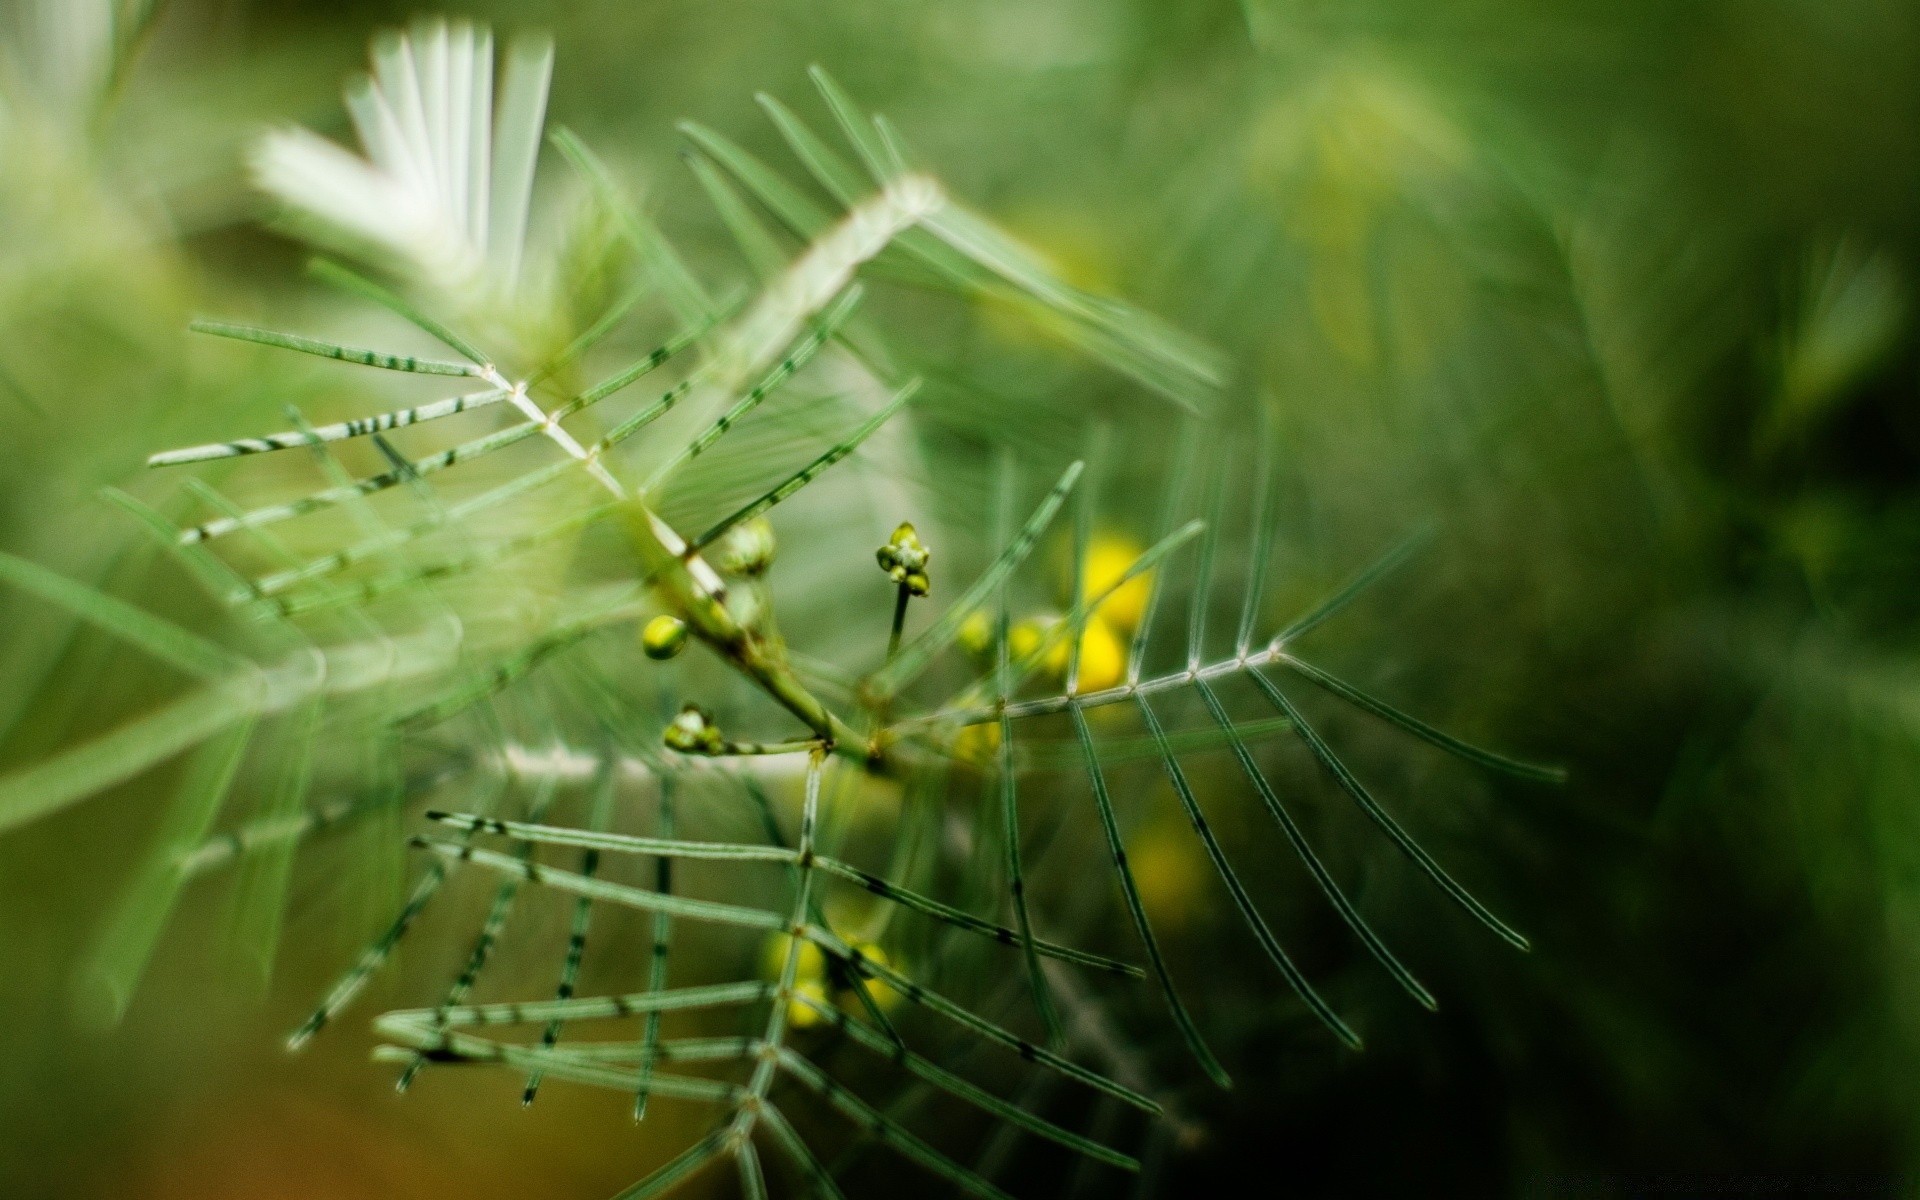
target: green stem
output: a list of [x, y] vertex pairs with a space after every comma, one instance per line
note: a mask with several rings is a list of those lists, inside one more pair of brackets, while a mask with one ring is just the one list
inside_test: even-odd
[[911, 594], [906, 584], [902, 583], [898, 587], [886, 657], [887, 662], [891, 663], [898, 651], [902, 638], [905, 617]]
[[821, 749], [822, 743], [817, 739], [810, 738], [776, 743], [727, 741], [722, 743], [720, 749], [715, 752], [715, 757], [750, 756], [763, 756], [802, 753]]
[[[685, 542], [638, 498], [629, 501], [627, 528], [648, 580], [666, 596], [695, 633], [749, 677], [772, 698], [795, 715], [831, 749], [847, 752], [865, 748], [860, 735], [818, 701], [768, 643], [742, 627], [725, 607], [723, 587], [702, 560], [688, 550]], [[695, 563], [707, 578], [696, 577]]]

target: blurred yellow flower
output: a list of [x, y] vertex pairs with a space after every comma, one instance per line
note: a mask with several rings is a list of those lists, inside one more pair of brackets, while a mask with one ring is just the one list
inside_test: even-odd
[[993, 622], [986, 612], [975, 610], [964, 619], [956, 635], [957, 641], [962, 650], [972, 657], [984, 659], [993, 647]]
[[[835, 987], [829, 972], [827, 955], [817, 944], [803, 941], [798, 945], [796, 970], [793, 988], [795, 995], [825, 1006], [838, 1000], [839, 1006], [850, 1011], [859, 1011], [859, 1000], [853, 992]], [[761, 976], [776, 982], [781, 978], [791, 938], [789, 934], [777, 932], [768, 935], [761, 946]], [[808, 1028], [820, 1024], [825, 1018], [811, 1007], [795, 999], [788, 1002], [787, 1021], [794, 1028]], [[884, 1012], [891, 1009], [900, 1001], [900, 994], [884, 981], [867, 980], [867, 993]], [[891, 960], [882, 948], [869, 940], [850, 938], [847, 943], [863, 957], [882, 966], [891, 966]]]
[[[824, 1005], [828, 1002], [826, 955], [816, 944], [803, 941], [796, 946], [797, 963], [793, 986], [795, 993]], [[769, 935], [763, 943], [761, 957], [761, 974], [776, 983], [782, 978], [791, 938], [788, 934], [775, 932]], [[788, 1002], [787, 1021], [795, 1028], [805, 1028], [818, 1024], [822, 1019], [819, 1013], [796, 1000]]]
[[1106, 620], [1097, 616], [1090, 620], [1081, 634], [1077, 682], [1079, 691], [1097, 691], [1116, 686], [1125, 679], [1129, 645]]
[[[882, 1012], [892, 1011], [903, 997], [892, 986], [880, 979], [868, 979], [866, 985], [867, 994]], [[883, 967], [892, 967], [891, 959], [880, 946], [873, 942], [862, 939], [849, 939], [850, 945], [866, 959]], [[842, 1006], [851, 1010], [860, 1004], [858, 998], [850, 990], [841, 997]]]
[[1137, 833], [1128, 848], [1128, 860], [1141, 901], [1154, 925], [1172, 930], [1190, 924], [1204, 906], [1205, 881], [1211, 870], [1199, 841], [1189, 826], [1174, 819], [1154, 819]]
[[[1081, 602], [1089, 601], [1119, 581], [1144, 551], [1144, 547], [1127, 535], [1101, 532], [1089, 541], [1081, 583]], [[1110, 624], [1121, 634], [1131, 634], [1143, 619], [1151, 591], [1153, 573], [1147, 570], [1121, 586], [1098, 607], [1097, 616]]]
[[1011, 661], [1017, 665], [1045, 649], [1040, 662], [1041, 668], [1055, 676], [1064, 676], [1069, 660], [1069, 646], [1066, 638], [1058, 638], [1048, 645], [1047, 640], [1061, 618], [1050, 616], [1027, 618], [1013, 624], [1008, 633], [1008, 650]]
[[953, 749], [955, 756], [963, 760], [983, 765], [991, 762], [997, 754], [1000, 744], [1000, 730], [997, 721], [990, 720], [964, 727], [956, 734]]
[[[1114, 588], [1088, 617], [1079, 639], [1078, 688], [1082, 691], [1099, 691], [1116, 686], [1124, 681], [1131, 636], [1144, 617], [1152, 586], [1152, 571], [1144, 572], [1116, 588], [1144, 549], [1127, 534], [1099, 533], [1090, 540], [1081, 572], [1079, 602], [1084, 603]], [[1073, 644], [1060, 625], [1065, 618], [1055, 613], [1042, 613], [1021, 618], [1008, 626], [1007, 655], [1016, 666], [1038, 655], [1037, 668], [1057, 682], [1064, 681], [1072, 659]], [[964, 620], [955, 636], [959, 646], [982, 666], [993, 667], [994, 621], [985, 611], [975, 611]], [[998, 729], [988, 723], [960, 731], [954, 750], [963, 759], [986, 762], [998, 747]]]

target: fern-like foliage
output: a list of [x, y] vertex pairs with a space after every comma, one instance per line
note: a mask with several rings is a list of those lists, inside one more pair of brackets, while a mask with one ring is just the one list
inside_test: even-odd
[[[153, 454], [154, 467], [295, 460], [266, 483], [188, 484], [203, 511], [184, 526], [113, 492], [219, 604], [228, 619], [211, 637], [15, 558], [0, 557], [0, 578], [155, 656], [187, 681], [163, 706], [0, 781], [0, 828], [36, 819], [184, 753], [189, 761], [155, 846], [93, 951], [87, 970], [113, 1008], [123, 1007], [185, 885], [233, 869], [235, 937], [262, 966], [272, 963], [298, 847], [350, 825], [382, 831], [422, 810], [410, 886], [386, 924], [288, 1039], [296, 1050], [347, 1011], [457, 872], [497, 877], [457, 972], [425, 1007], [383, 1014], [374, 1023], [403, 1090], [430, 1066], [491, 1063], [519, 1075], [526, 1104], [552, 1079], [618, 1091], [644, 1117], [653, 1099], [709, 1106], [714, 1130], [623, 1195], [653, 1196], [726, 1157], [749, 1197], [767, 1194], [766, 1152], [812, 1188], [839, 1194], [816, 1114], [827, 1112], [972, 1195], [1001, 1196], [987, 1163], [964, 1164], [907, 1123], [911, 1105], [860, 1096], [837, 1072], [839, 1046], [858, 1048], [900, 1079], [1103, 1164], [1132, 1169], [1134, 1158], [971, 1080], [960, 1068], [996, 1055], [1120, 1105], [1159, 1115], [1153, 1084], [1099, 1035], [1087, 989], [1150, 977], [1202, 1072], [1229, 1084], [1155, 937], [1108, 774], [1123, 759], [1155, 760], [1254, 940], [1304, 1005], [1345, 1043], [1360, 1040], [1281, 945], [1207, 815], [1187, 761], [1224, 748], [1342, 921], [1410, 996], [1434, 999], [1363, 918], [1262, 766], [1256, 742], [1289, 735], [1438, 889], [1507, 942], [1526, 943], [1425, 852], [1295, 705], [1303, 683], [1474, 764], [1539, 780], [1556, 774], [1467, 745], [1303, 658], [1308, 635], [1405, 556], [1397, 550], [1272, 636], [1262, 630], [1274, 519], [1270, 462], [1256, 462], [1247, 570], [1230, 588], [1216, 577], [1226, 471], [1195, 481], [1197, 430], [1219, 428], [1220, 367], [1206, 350], [1125, 305], [1074, 290], [918, 169], [898, 132], [814, 72], [841, 147], [769, 97], [761, 103], [808, 180], [795, 183], [717, 132], [687, 125], [688, 160], [759, 283], [746, 299], [713, 295], [577, 136], [551, 136], [579, 183], [578, 220], [615, 231], [597, 252], [631, 276], [589, 319], [553, 319], [564, 277], [528, 236], [551, 53], [543, 42], [516, 44], [496, 94], [491, 37], [465, 25], [429, 24], [376, 45], [373, 75], [348, 93], [364, 157], [300, 131], [272, 135], [253, 164], [295, 228], [371, 268], [321, 261], [318, 277], [410, 327], [383, 348], [215, 320], [201, 333], [450, 387], [452, 394], [322, 425], [289, 410], [285, 427]], [[777, 621], [769, 515], [852, 461], [888, 504], [921, 387], [864, 303], [870, 288], [903, 284], [1013, 305], [1103, 365], [1194, 412], [1152, 544], [1117, 561], [1097, 548], [1103, 444], [1061, 472], [1024, 514], [1014, 458], [997, 475], [992, 557], [929, 621], [916, 619], [952, 582], [910, 527], [880, 552], [897, 590], [889, 636], [877, 613], [871, 651], [787, 644]], [[1051, 938], [1031, 888], [1034, 854], [1035, 783], [1064, 767], [1080, 772], [1144, 966]], [[535, 894], [556, 894], [570, 909], [550, 994], [478, 1003], [499, 940]], [[1015, 620], [1015, 592], [1062, 533], [1073, 569], [1069, 610], [1042, 626]], [[981, 994], [952, 963], [1006, 955], [1033, 1017]], [[647, 945], [602, 947], [594, 915], [610, 905], [648, 915]], [[972, 781], [990, 797], [959, 844], [927, 833]], [[815, 594], [873, 568], [809, 547]], [[634, 982], [620, 994], [580, 995], [584, 964], [597, 957]], [[670, 657], [690, 634], [706, 657], [660, 665], [622, 635], [645, 623], [649, 656]], [[583, 367], [637, 338], [641, 349], [594, 378]], [[1185, 648], [1169, 656], [1159, 642], [1184, 604]], [[896, 798], [899, 815], [874, 832], [874, 789]], [[1226, 599], [1239, 609], [1229, 640], [1210, 622]], [[627, 1035], [588, 1041], [582, 1026], [625, 1022]], [[1230, 686], [1266, 708], [1237, 716]]]

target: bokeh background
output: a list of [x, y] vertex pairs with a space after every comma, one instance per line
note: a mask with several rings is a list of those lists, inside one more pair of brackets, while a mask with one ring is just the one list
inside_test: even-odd
[[[675, 121], [691, 117], [779, 158], [754, 92], [805, 102], [810, 62], [893, 119], [952, 190], [1020, 235], [1080, 285], [1126, 297], [1227, 353], [1235, 406], [1268, 405], [1281, 483], [1274, 610], [1295, 608], [1417, 525], [1436, 529], [1419, 561], [1325, 632], [1321, 658], [1449, 728], [1570, 767], [1558, 790], [1490, 780], [1352, 719], [1326, 718], [1383, 795], [1536, 943], [1517, 956], [1440, 904], [1368, 837], [1339, 852], [1368, 911], [1442, 999], [1439, 1015], [1421, 1014], [1340, 939], [1306, 884], [1277, 868], [1264, 893], [1370, 1045], [1350, 1055], [1303, 1018], [1206, 881], [1197, 852], [1168, 851], [1152, 903], [1239, 1087], [1211, 1094], [1174, 1048], [1153, 1061], [1203, 1134], [1166, 1151], [1166, 1195], [1248, 1186], [1312, 1196], [1908, 1192], [1920, 1176], [1920, 135], [1920, 12], [1901, 0], [1244, 0], [945, 0], [941, 4], [579, 2], [470, 4], [460, 14], [555, 34], [553, 114], [615, 162], [693, 259], [732, 272], [724, 233], [677, 158]], [[278, 1045], [364, 932], [296, 909], [272, 984], [245, 983], [220, 961], [218, 899], [191, 899], [124, 1022], [102, 1030], [71, 987], [72, 964], [151, 832], [154, 786], [134, 783], [0, 842], [0, 1195], [27, 1197], [595, 1196], [617, 1192], [696, 1126], [667, 1108], [637, 1132], [619, 1102], [559, 1087], [523, 1113], [512, 1080], [429, 1076], [398, 1100], [356, 1021], [296, 1059]], [[131, 481], [145, 452], [208, 431], [207, 409], [236, 410], [275, 386], [188, 342], [192, 314], [301, 311], [300, 248], [268, 231], [239, 164], [245, 141], [275, 122], [343, 132], [338, 93], [373, 32], [418, 14], [407, 4], [181, 1], [165, 6], [104, 116], [66, 104], [53, 2], [8, 13], [0, 222], [0, 546], [83, 577], [139, 578], [96, 488]], [[1159, 474], [1163, 411], [1051, 346], [1020, 345], [1001, 371], [1061, 419], [1122, 411], [1126, 479]], [[991, 311], [924, 317], [920, 345], [960, 365], [1008, 349]], [[90, 689], [29, 711], [0, 753], [27, 762], [89, 720]], [[418, 982], [452, 962], [467, 914], [423, 935], [375, 1003], [421, 1003]], [[0, 598], [0, 712], [15, 706], [40, 614]], [[1086, 1195], [1125, 1194], [1121, 1178], [1077, 1177]], [[1292, 784], [1314, 788], [1310, 762], [1281, 759]], [[1069, 1186], [1037, 1167], [1028, 1194]], [[1133, 1022], [1151, 1051], [1156, 1008]]]

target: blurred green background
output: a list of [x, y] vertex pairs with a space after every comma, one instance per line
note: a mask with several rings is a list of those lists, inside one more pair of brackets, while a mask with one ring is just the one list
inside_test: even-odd
[[[1175, 1050], [1155, 1060], [1206, 1136], [1169, 1152], [1166, 1195], [1224, 1192], [1252, 1170], [1300, 1196], [1638, 1194], [1712, 1188], [1906, 1194], [1920, 1177], [1920, 350], [1920, 8], [1897, 0], [1259, 0], [652, 3], [472, 4], [501, 29], [550, 28], [559, 44], [551, 112], [617, 163], [696, 262], [730, 264], [723, 233], [676, 157], [675, 120], [692, 117], [779, 159], [754, 92], [801, 101], [815, 61], [896, 123], [953, 191], [1033, 244], [1076, 283], [1126, 297], [1231, 356], [1233, 405], [1270, 404], [1282, 483], [1275, 611], [1297, 608], [1416, 525], [1438, 533], [1417, 564], [1326, 631], [1319, 658], [1449, 728], [1571, 767], [1562, 790], [1492, 782], [1353, 719], [1326, 718], [1382, 794], [1536, 943], [1516, 956], [1441, 906], [1379, 846], [1348, 853], [1366, 909], [1442, 999], [1437, 1017], [1409, 1006], [1316, 915], [1299, 916], [1304, 958], [1369, 1038], [1356, 1057], [1304, 1020], [1219, 902], [1182, 894], [1183, 862], [1159, 902], [1183, 963], [1211, 963], [1199, 1004], [1239, 1086], [1213, 1095]], [[522, 1113], [510, 1079], [429, 1078], [397, 1101], [356, 1020], [297, 1059], [278, 1045], [360, 936], [295, 913], [287, 958], [264, 998], [218, 968], [217, 903], [190, 904], [124, 1024], [103, 1032], [76, 1016], [72, 962], [150, 832], [153, 786], [134, 783], [0, 842], [0, 1196], [592, 1196], [616, 1192], [697, 1127], [670, 1109], [636, 1132], [620, 1104], [561, 1088]], [[374, 31], [418, 14], [405, 4], [181, 2], [166, 6], [104, 119], [68, 114], [39, 24], [59, 3], [9, 13], [0, 237], [0, 548], [95, 578], [131, 543], [92, 492], [134, 478], [145, 452], [202, 434], [273, 386], [187, 340], [190, 315], [298, 311], [300, 249], [261, 228], [238, 154], [263, 126], [292, 121], [343, 137], [338, 91]], [[1100, 411], [1123, 385], [1027, 346], [1064, 413]], [[961, 365], [997, 336], [992, 316], [926, 318], [920, 345]], [[88, 713], [84, 691], [64, 711], [35, 711], [1, 750], [7, 764], [35, 759]], [[1164, 413], [1127, 399], [1126, 478], [1153, 479]], [[375, 1002], [420, 1003], [408, 975], [445, 970], [458, 936], [429, 933]], [[0, 598], [0, 693], [35, 632], [34, 614]], [[1118, 1176], [1092, 1176], [1087, 1195], [1122, 1194]], [[1281, 902], [1318, 906], [1302, 883]]]

